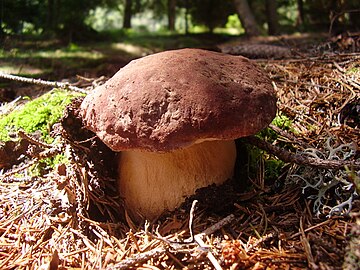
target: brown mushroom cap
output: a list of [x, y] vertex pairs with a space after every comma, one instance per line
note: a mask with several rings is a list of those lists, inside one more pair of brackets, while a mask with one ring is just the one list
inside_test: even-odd
[[133, 61], [116, 73], [112, 78], [89, 94], [84, 100], [81, 106], [81, 110], [85, 126], [96, 133], [100, 139], [114, 151], [120, 151], [132, 149], [165, 152], [184, 147], [203, 140], [229, 140], [254, 134], [268, 125], [274, 117], [276, 112], [276, 96], [270, 80], [257, 66], [244, 57], [230, 55], [197, 49], [181, 49], [154, 54]]

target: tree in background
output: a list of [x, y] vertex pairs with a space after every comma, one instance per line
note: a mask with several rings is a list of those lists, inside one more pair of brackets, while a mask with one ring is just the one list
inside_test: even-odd
[[277, 11], [277, 1], [275, 0], [267, 0], [265, 1], [266, 7], [266, 16], [268, 28], [268, 34], [271, 35], [278, 35], [280, 31], [279, 26], [278, 16]]
[[131, 0], [125, 0], [123, 22], [123, 28], [127, 29], [131, 28], [131, 20], [133, 12], [133, 1]]
[[[94, 35], [95, 33], [91, 28], [85, 24], [85, 20], [88, 15], [89, 11], [94, 7], [95, 7], [103, 2], [100, 0], [79, 0], [75, 1], [71, 0], [48, 0], [46, 5], [42, 8], [42, 12], [52, 9], [52, 15], [50, 19], [46, 14], [42, 14], [42, 18], [50, 22], [42, 26], [44, 30], [49, 33], [53, 33], [62, 38], [68, 41], [86, 39]], [[52, 3], [52, 5], [48, 4]]]
[[304, 24], [304, 5], [303, 0], [297, 0], [297, 11], [296, 26], [298, 27], [302, 27]]
[[268, 24], [268, 33], [272, 35], [279, 33], [285, 29], [289, 32], [296, 30], [313, 31], [327, 31], [331, 29], [334, 34], [349, 29], [359, 30], [360, 24], [360, 0], [255, 0], [251, 1], [243, 0], [229, 0], [225, 1], [211, 0], [0, 0], [0, 36], [7, 34], [20, 34], [29, 33], [44, 34], [48, 36], [55, 36], [67, 41], [83, 39], [94, 39], [96, 34], [88, 20], [89, 14], [99, 7], [103, 7], [109, 10], [120, 11], [123, 24], [123, 28], [132, 28], [131, 20], [134, 14], [145, 12], [154, 14], [154, 19], [162, 23], [167, 19], [167, 24], [163, 26], [174, 32], [176, 25], [176, 18], [181, 14], [185, 14], [185, 29], [187, 34], [190, 26], [206, 26], [210, 33], [217, 27], [224, 27], [229, 16], [237, 13], [247, 35], [252, 36], [261, 34], [263, 25]]
[[176, 0], [169, 0], [167, 1], [167, 5], [168, 25], [168, 30], [173, 31], [175, 31], [176, 12]]
[[233, 5], [231, 1], [204, 0], [194, 0], [190, 1], [186, 0], [187, 1], [178, 1], [180, 6], [186, 9], [191, 17], [191, 21], [193, 24], [206, 26], [208, 30], [212, 33], [215, 27], [222, 27], [226, 24], [228, 16], [233, 14], [236, 12]]
[[298, 19], [301, 20], [304, 28], [308, 31], [327, 31], [332, 32], [329, 34], [335, 34], [343, 32], [347, 30], [354, 30], [358, 31], [360, 26], [360, 0], [344, 0], [340, 1], [336, 0], [297, 0], [300, 18]]
[[166, 15], [167, 19], [167, 29], [171, 31], [175, 31], [176, 29], [176, 25], [177, 9], [179, 2], [176, 0], [146, 0], [143, 5], [145, 6], [145, 8], [152, 11], [155, 19], [162, 20]]
[[21, 34], [24, 28], [26, 23], [30, 23], [36, 28], [40, 27], [42, 24], [41, 20], [39, 20], [38, 16], [40, 9], [40, 4], [36, 1], [14, 0], [1, 0], [0, 5], [0, 22], [1, 20], [0, 29], [0, 34], [8, 33]]
[[1, 18], [0, 33], [5, 32], [11, 34], [21, 34], [25, 32], [30, 25], [33, 30], [48, 35], [54, 34], [56, 36], [69, 41], [73, 39], [79, 39], [86, 38], [95, 34], [94, 32], [85, 22], [90, 10], [95, 8], [95, 7], [116, 1], [117, 0], [46, 0], [42, 1], [34, 0], [0, 0], [0, 14]]
[[251, 9], [247, 0], [234, 0], [234, 3], [241, 22], [244, 28], [247, 35], [252, 36], [257, 36], [261, 34], [260, 28]]

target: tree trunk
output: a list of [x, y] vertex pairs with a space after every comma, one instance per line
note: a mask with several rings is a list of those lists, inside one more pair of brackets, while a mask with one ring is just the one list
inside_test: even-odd
[[261, 34], [260, 29], [251, 10], [247, 0], [234, 0], [235, 7], [237, 11], [240, 20], [244, 28], [247, 35], [252, 36], [256, 36]]
[[213, 33], [215, 26], [216, 22], [212, 19], [216, 12], [215, 8], [214, 7], [214, 0], [209, 0], [207, 6], [207, 12], [208, 16], [206, 20], [206, 26], [208, 27], [209, 31], [209, 33]]
[[266, 13], [268, 28], [268, 34], [271, 35], [278, 35], [279, 33], [279, 25], [278, 20], [277, 7], [276, 0], [266, 0]]
[[303, 26], [304, 22], [304, 15], [303, 0], [297, 0], [297, 11], [298, 15], [297, 13], [296, 25], [297, 27], [302, 26]]
[[55, 3], [55, 0], [48, 0], [47, 3], [47, 22], [45, 31], [46, 30], [50, 31], [48, 32], [55, 31], [57, 23], [56, 22], [56, 17], [57, 19], [55, 12], [56, 14], [56, 9], [57, 3]]
[[2, 41], [4, 37], [5, 33], [4, 32], [3, 25], [2, 21], [3, 23], [3, 19], [4, 7], [3, 1], [1, 1], [0, 6], [0, 41]]
[[123, 28], [127, 29], [131, 28], [131, 24], [132, 10], [132, 0], [126, 0], [125, 3], [124, 17], [123, 24]]
[[189, 11], [190, 5], [189, 0], [185, 0], [185, 34], [187, 35], [189, 32]]
[[168, 30], [173, 31], [175, 30], [176, 11], [176, 0], [168, 0]]

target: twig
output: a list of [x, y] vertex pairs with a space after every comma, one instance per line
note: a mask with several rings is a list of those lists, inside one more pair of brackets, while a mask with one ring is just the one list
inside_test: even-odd
[[209, 235], [215, 232], [231, 222], [235, 219], [235, 215], [234, 214], [230, 214], [221, 220], [205, 230], [205, 231], [202, 232], [203, 235]]
[[360, 11], [360, 9], [353, 9], [351, 10], [345, 10], [338, 13], [332, 16], [331, 20], [330, 21], [330, 26], [328, 32], [329, 36], [331, 36], [333, 28], [334, 23], [338, 18], [346, 13], [359, 13]]
[[40, 79], [29, 78], [5, 73], [4, 72], [0, 72], [0, 78], [1, 78], [18, 81], [33, 84], [48, 86], [56, 88], [64, 89], [65, 90], [69, 90], [85, 94], [89, 93], [87, 91], [81, 88], [69, 85], [69, 83], [64, 83], [53, 81], [47, 81]]
[[267, 152], [276, 156], [280, 159], [285, 162], [308, 166], [315, 167], [323, 169], [334, 169], [336, 170], [341, 169], [347, 166], [356, 170], [360, 170], [360, 162], [355, 161], [337, 160], [322, 160], [324, 159], [306, 157], [299, 154], [293, 153], [284, 149], [278, 147], [269, 143], [269, 142], [262, 140], [254, 136], [245, 137], [245, 141], [263, 150], [267, 151]]
[[195, 210], [196, 205], [198, 201], [196, 200], [195, 199], [192, 203], [191, 209], [190, 211], [189, 224], [189, 228], [190, 236], [189, 243], [195, 242], [194, 241], [194, 236], [193, 231], [194, 227], [193, 222]]
[[153, 249], [149, 251], [141, 253], [139, 253], [134, 257], [124, 259], [120, 262], [115, 265], [105, 268], [108, 270], [114, 270], [129, 269], [129, 268], [141, 263], [149, 260], [153, 258], [157, 258], [160, 257], [166, 253], [167, 249], [164, 247], [158, 247], [160, 248]]
[[[207, 257], [210, 261], [214, 267], [214, 269], [218, 270], [222, 270], [222, 268], [221, 266], [215, 257], [208, 248], [207, 255]], [[207, 248], [207, 246], [202, 239], [203, 234], [198, 234], [194, 236], [194, 240], [198, 243], [200, 247], [205, 248]]]
[[247, 247], [246, 248], [246, 252], [248, 253], [252, 251], [261, 244], [265, 242], [271, 240], [269, 239], [274, 239], [276, 235], [274, 233], [270, 233], [262, 236], [260, 236], [262, 237], [258, 239], [252, 244]]
[[318, 269], [318, 268], [315, 263], [312, 253], [311, 249], [310, 244], [305, 234], [303, 227], [303, 218], [301, 218], [300, 221], [300, 232], [301, 234], [300, 239], [304, 249], [307, 259], [308, 265], [310, 269]]
[[[308, 232], [312, 230], [327, 224], [331, 222], [332, 220], [330, 219], [328, 219], [324, 221], [313, 226], [309, 227], [305, 229], [303, 229], [304, 232]], [[297, 232], [299, 233], [296, 233], [290, 236], [289, 239], [293, 239], [301, 235], [301, 232]]]
[[28, 162], [24, 165], [18, 168], [12, 170], [4, 174], [0, 174], [0, 181], [1, 181], [6, 178], [17, 173], [26, 169], [37, 163], [40, 160], [47, 158], [53, 157], [58, 154], [60, 154], [63, 147], [62, 145], [57, 145], [53, 147], [45, 150], [37, 154], [37, 156]]
[[195, 243], [194, 242], [194, 235], [193, 231], [194, 229], [193, 222], [196, 205], [199, 202], [196, 200], [195, 199], [192, 203], [192, 204], [189, 215], [189, 225], [190, 238], [180, 241], [173, 241], [161, 236], [162, 235], [155, 235], [145, 230], [145, 233], [153, 238], [161, 241], [168, 245], [173, 246], [175, 245], [176, 247], [175, 249], [179, 246], [187, 245]]
[[25, 133], [23, 130], [19, 130], [18, 132], [18, 136], [23, 139], [26, 140], [32, 144], [40, 146], [46, 148], [53, 148], [53, 145], [42, 142], [39, 140], [30, 135]]
[[[189, 225], [189, 229], [191, 237], [190, 237], [189, 241], [191, 242], [195, 241], [199, 246], [203, 248], [207, 248], [207, 246], [202, 239], [202, 236], [205, 234], [198, 234], [194, 236], [193, 233], [193, 220], [195, 209], [196, 203], [199, 201], [195, 200], [194, 200], [192, 204], [190, 212]], [[210, 250], [211, 249], [207, 249], [207, 257], [213, 265], [216, 270], [222, 270], [222, 268], [215, 257]]]
[[[115, 265], [105, 268], [108, 270], [114, 270], [129, 269], [129, 267], [132, 267], [145, 261], [147, 261], [153, 258], [157, 258], [165, 254], [166, 253], [168, 249], [165, 247], [159, 247], [152, 250], [146, 252], [140, 253], [133, 257], [125, 259]], [[201, 233], [194, 236], [195, 241], [200, 237], [211, 234], [233, 221], [235, 217], [232, 213], [230, 215], [221, 220], [207, 229]], [[182, 248], [182, 245], [178, 245], [180, 246], [175, 246], [174, 250], [178, 249], [178, 250]], [[198, 242], [197, 243], [200, 245]], [[220, 269], [222, 268], [217, 268]]]
[[310, 145], [306, 143], [301, 141], [298, 139], [293, 135], [272, 124], [270, 124], [269, 127], [270, 128], [281, 136], [288, 139], [293, 142], [301, 146], [306, 148], [310, 148]]

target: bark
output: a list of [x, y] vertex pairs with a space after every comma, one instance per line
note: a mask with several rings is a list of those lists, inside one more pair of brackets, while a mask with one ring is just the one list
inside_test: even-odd
[[261, 34], [260, 29], [251, 10], [247, 0], [234, 0], [235, 7], [237, 11], [240, 20], [244, 28], [247, 35], [252, 36], [256, 36]]
[[302, 26], [304, 23], [304, 13], [303, 0], [297, 0], [297, 11], [298, 13], [296, 22], [296, 26]]
[[45, 31], [53, 32], [57, 32], [56, 31], [58, 27], [59, 11], [61, 7], [61, 5], [60, 1], [56, 0], [48, 0], [47, 3], [47, 15], [46, 20]]
[[206, 21], [206, 25], [208, 28], [210, 33], [213, 33], [214, 29], [216, 24], [214, 20], [210, 19], [216, 14], [213, 14], [217, 11], [214, 8], [214, 2], [215, 1], [211, 0], [208, 2], [207, 9], [208, 9], [207, 12], [208, 16]]
[[54, 0], [48, 0], [47, 11], [47, 26], [48, 30], [54, 30], [55, 28], [55, 5]]
[[266, 0], [266, 13], [268, 28], [268, 34], [271, 35], [278, 35], [279, 33], [279, 25], [278, 20], [277, 7], [276, 0]]
[[168, 0], [168, 28], [170, 31], [174, 31], [175, 29], [176, 11], [176, 0]]
[[189, 14], [190, 2], [189, 0], [185, 0], [185, 34], [188, 34], [189, 32]]
[[2, 41], [4, 37], [5, 33], [4, 32], [3, 25], [2, 21], [3, 21], [2, 17], [3, 17], [4, 7], [3, 1], [1, 1], [0, 4], [0, 41]]
[[287, 150], [281, 148], [257, 137], [253, 136], [245, 137], [244, 141], [257, 147], [264, 150], [270, 154], [274, 155], [284, 162], [289, 163], [313, 167], [321, 169], [332, 169], [337, 170], [342, 169], [346, 167], [356, 170], [360, 170], [360, 162], [356, 161], [342, 160], [326, 160], [318, 158], [307, 157], [307, 156], [291, 152]]
[[125, 2], [124, 19], [123, 24], [123, 28], [127, 29], [131, 28], [131, 24], [132, 10], [132, 0], [126, 0]]

